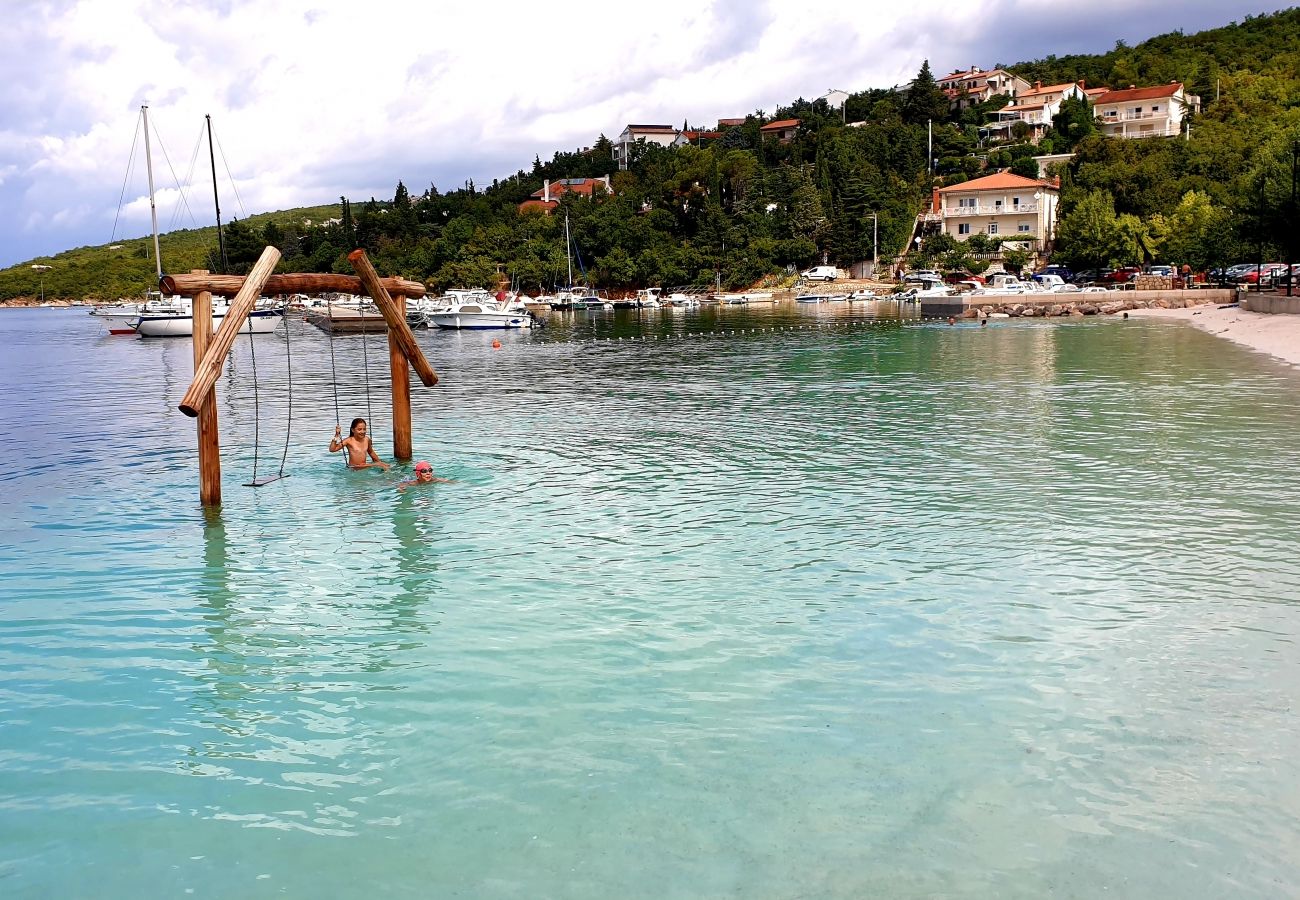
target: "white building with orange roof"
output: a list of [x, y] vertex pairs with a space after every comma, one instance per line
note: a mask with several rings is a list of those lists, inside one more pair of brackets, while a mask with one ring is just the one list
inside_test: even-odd
[[1186, 94], [1182, 83], [1176, 81], [1160, 86], [1139, 88], [1132, 86], [1123, 90], [1111, 90], [1093, 99], [1094, 114], [1103, 133], [1109, 137], [1128, 138], [1178, 135], [1182, 129], [1184, 120], [1191, 114], [1199, 112], [1200, 100], [1199, 96]]
[[1026, 80], [1003, 69], [983, 70], [977, 66], [971, 66], [969, 70], [954, 72], [935, 81], [949, 101], [951, 109], [958, 110], [984, 102], [997, 95], [1017, 96], [1022, 92], [1029, 89], [1030, 85]]
[[1033, 86], [1017, 95], [1007, 106], [997, 112], [995, 121], [980, 130], [987, 137], [1004, 138], [1010, 135], [1012, 128], [1016, 122], [1025, 122], [1030, 128], [1032, 138], [1036, 141], [1051, 124], [1053, 119], [1060, 111], [1061, 104], [1068, 98], [1085, 99], [1085, 88], [1082, 82], [1071, 82], [1044, 86], [1036, 81]]
[[1059, 194], [1059, 179], [1037, 180], [1005, 172], [999, 172], [965, 182], [933, 190], [930, 210], [922, 215], [922, 220], [959, 241], [965, 241], [977, 233], [1009, 241], [1024, 241], [1027, 248], [1039, 253], [1047, 253], [1054, 238]]

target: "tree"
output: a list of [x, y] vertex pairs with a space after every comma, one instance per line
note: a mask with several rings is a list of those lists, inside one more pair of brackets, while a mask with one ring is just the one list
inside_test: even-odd
[[1052, 128], [1056, 137], [1053, 148], [1056, 152], [1069, 152], [1085, 137], [1097, 131], [1093, 110], [1086, 98], [1068, 97], [1062, 101], [1059, 112], [1054, 116]]
[[1114, 200], [1110, 194], [1102, 191], [1091, 191], [1084, 195], [1071, 210], [1061, 215], [1057, 229], [1057, 251], [1063, 261], [1078, 268], [1108, 268], [1121, 254], [1120, 246], [1121, 240], [1117, 225]]
[[1239, 251], [1232, 246], [1229, 211], [1214, 205], [1207, 194], [1189, 190], [1171, 215], [1165, 219], [1163, 231], [1167, 234], [1161, 249], [1161, 258], [1180, 266], [1186, 263], [1192, 271], [1201, 272], [1226, 262]]
[[924, 125], [928, 122], [946, 120], [949, 110], [949, 102], [943, 91], [939, 89], [926, 59], [916, 77], [906, 90], [902, 107], [902, 117], [904, 122], [915, 125]]

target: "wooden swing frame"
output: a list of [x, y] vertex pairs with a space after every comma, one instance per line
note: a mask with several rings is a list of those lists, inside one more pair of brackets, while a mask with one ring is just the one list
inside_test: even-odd
[[[276, 275], [272, 274], [282, 255], [275, 247], [267, 246], [248, 276], [213, 275], [206, 272], [162, 276], [160, 291], [189, 297], [192, 301], [194, 377], [179, 406], [182, 412], [197, 419], [200, 495], [202, 506], [217, 506], [222, 503], [219, 436], [215, 386], [232, 345], [260, 296], [326, 292], [367, 293], [375, 302], [387, 325], [392, 390], [393, 458], [404, 461], [412, 458], [410, 375], [411, 367], [426, 387], [436, 386], [438, 378], [422, 353], [405, 319], [406, 298], [421, 298], [426, 292], [424, 284], [397, 278], [380, 278], [363, 249], [354, 250], [348, 257], [358, 275], [354, 276], [316, 273]], [[234, 297], [217, 333], [212, 333], [212, 296]]]

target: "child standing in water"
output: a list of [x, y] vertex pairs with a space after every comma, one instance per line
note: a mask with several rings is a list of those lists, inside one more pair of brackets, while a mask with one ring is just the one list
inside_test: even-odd
[[361, 418], [355, 418], [351, 424], [347, 438], [341, 438], [341, 428], [337, 424], [334, 436], [328, 449], [331, 453], [346, 450], [348, 467], [354, 469], [378, 467], [385, 471], [389, 469], [389, 465], [380, 459], [375, 451], [367, 433], [367, 422]]

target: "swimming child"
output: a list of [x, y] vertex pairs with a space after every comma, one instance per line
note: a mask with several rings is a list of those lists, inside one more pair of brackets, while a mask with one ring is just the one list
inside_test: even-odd
[[[331, 453], [346, 450], [348, 467], [354, 469], [378, 467], [386, 471], [390, 468], [389, 464], [381, 460], [375, 451], [367, 433], [367, 422], [361, 418], [355, 418], [351, 424], [347, 438], [341, 438], [341, 429], [337, 424], [335, 434], [328, 449]], [[368, 455], [373, 462], [367, 460]]]
[[414, 470], [416, 475], [415, 479], [402, 482], [397, 485], [398, 490], [404, 491], [407, 486], [415, 486], [433, 483], [454, 483], [451, 479], [436, 477], [430, 463], [422, 460], [416, 463]]

